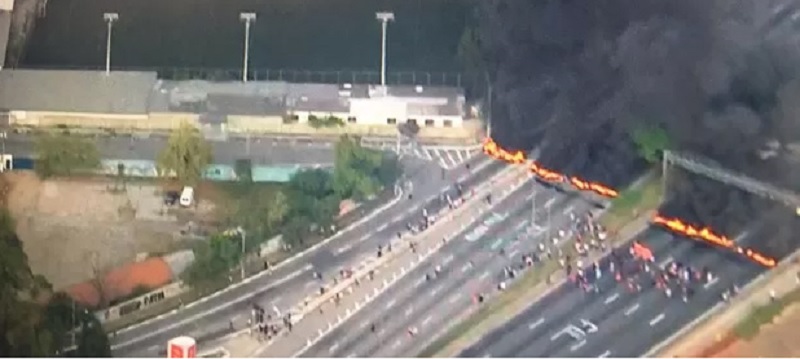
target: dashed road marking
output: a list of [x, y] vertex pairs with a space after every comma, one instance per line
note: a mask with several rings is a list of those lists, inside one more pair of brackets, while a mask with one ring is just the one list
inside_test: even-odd
[[340, 343], [336, 342], [328, 349], [329, 354], [333, 354], [339, 346], [339, 344]]
[[536, 328], [544, 323], [544, 319], [543, 318], [539, 318], [538, 320], [533, 323], [529, 324], [528, 329], [531, 330], [535, 329]]
[[473, 267], [469, 264], [465, 264], [461, 269], [461, 272], [464, 273], [465, 273], [471, 269]]
[[369, 325], [369, 320], [364, 320], [360, 325], [360, 329], [364, 329], [365, 327]]
[[586, 340], [585, 339], [575, 344], [570, 347], [570, 351], [574, 352], [582, 347], [586, 344]]
[[430, 293], [432, 297], [433, 296], [434, 296], [438, 294], [438, 293], [441, 289], [441, 287], [437, 287], [433, 289], [432, 289]]
[[353, 246], [353, 245], [354, 244], [351, 243], [347, 244], [336, 250], [337, 254], [341, 254], [346, 252], [350, 250]]
[[410, 306], [405, 312], [406, 313], [404, 313], [406, 317], [410, 316], [413, 312], [413, 307]]
[[545, 203], [544, 207], [547, 209], [552, 206], [556, 199], [555, 198], [551, 198]]
[[664, 268], [669, 264], [674, 261], [674, 260], [671, 256], [664, 259], [664, 260], [659, 263], [659, 267], [663, 269]]
[[392, 308], [396, 303], [396, 299], [395, 301], [394, 299], [387, 303], [387, 305], [385, 307], [386, 310], [388, 310]]
[[369, 235], [365, 235], [358, 239], [359, 242], [362, 242], [368, 239], [369, 239], [370, 236]]
[[490, 276], [490, 272], [488, 271], [484, 271], [486, 272], [483, 272], [479, 278], [481, 280], [483, 280], [489, 277]]
[[452, 255], [450, 255], [443, 259], [442, 264], [444, 266], [445, 266], [454, 260], [454, 255], [450, 254]]
[[565, 215], [569, 214], [574, 208], [574, 204], [569, 206], [562, 211], [562, 214]]
[[399, 339], [398, 339], [393, 343], [392, 348], [393, 350], [398, 348], [401, 344], [401, 340]]
[[388, 227], [388, 223], [385, 223], [383, 224], [377, 228], [377, 232], [380, 232], [384, 230]]
[[414, 284], [415, 288], [420, 286], [425, 282], [425, 278], [421, 278]]
[[606, 350], [606, 351], [599, 355], [598, 358], [605, 358], [611, 355], [611, 352], [608, 350]]
[[317, 281], [313, 280], [311, 281], [310, 281], [305, 284], [305, 288], [308, 288], [314, 286], [318, 284]]
[[718, 277], [713, 277], [712, 280], [704, 284], [703, 287], [705, 289], [707, 289], [711, 287], [718, 282]]
[[662, 313], [661, 313], [650, 321], [649, 324], [650, 326], [654, 326], [660, 322], [664, 319], [665, 319], [665, 315]]
[[450, 304], [454, 304], [456, 302], [460, 299], [460, 294], [456, 294], [452, 296], [449, 301]]
[[627, 309], [624, 313], [625, 316], [629, 316], [634, 313], [639, 309], [639, 305], [637, 302], [635, 305]]
[[513, 258], [517, 255], [519, 251], [518, 249], [515, 249], [509, 253], [509, 258]]
[[422, 325], [423, 326], [427, 325], [433, 318], [430, 314], [429, 316], [428, 316], [423, 320]]
[[606, 298], [604, 302], [606, 305], [612, 303], [618, 299], [619, 295], [619, 293], [616, 293]]

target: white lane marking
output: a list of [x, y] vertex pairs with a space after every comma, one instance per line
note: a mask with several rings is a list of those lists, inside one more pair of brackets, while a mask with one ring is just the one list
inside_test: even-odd
[[379, 232], [383, 231], [384, 230], [388, 227], [388, 223], [386, 223], [382, 224], [382, 225], [378, 227], [376, 231]]
[[453, 261], [454, 257], [454, 255], [450, 254], [452, 255], [450, 255], [443, 259], [442, 264], [444, 266], [448, 265], [449, 263]]
[[451, 151], [446, 151], [447, 156], [449, 160], [452, 165], [456, 165], [459, 163], [455, 161], [452, 155]]
[[281, 302], [282, 296], [276, 296], [270, 303], [270, 305], [275, 306]]
[[608, 350], [606, 350], [606, 351], [599, 355], [598, 358], [605, 358], [611, 355], [611, 352]]
[[586, 340], [585, 339], [575, 344], [570, 347], [570, 351], [573, 352], [579, 349], [585, 345], [586, 344]]
[[483, 358], [491, 358], [492, 356], [492, 354], [488, 352], [486, 352], [485, 354], [484, 352]]
[[544, 323], [544, 319], [543, 318], [539, 318], [536, 322], [529, 324], [528, 329], [531, 330], [532, 330]]
[[452, 296], [451, 297], [449, 301], [450, 304], [453, 304], [459, 300], [461, 296], [459, 295], [461, 294], [456, 294]]
[[486, 272], [483, 272], [479, 278], [481, 280], [483, 280], [489, 277], [490, 276], [490, 272], [488, 271], [484, 271]]
[[419, 205], [415, 205], [407, 210], [406, 213], [410, 215], [417, 211], [419, 209]]
[[462, 267], [461, 272], [464, 273], [465, 273], [471, 269], [471, 265], [470, 264], [466, 264]]
[[665, 314], [661, 313], [650, 321], [649, 324], [650, 326], [654, 326], [660, 322], [664, 319], [665, 319]]
[[604, 302], [606, 305], [614, 302], [614, 301], [618, 299], [619, 295], [619, 293], [616, 293], [606, 298]]
[[347, 358], [354, 358], [356, 357], [356, 353], [354, 352], [353, 352], [349, 354], [348, 353]]
[[360, 329], [364, 329], [365, 327], [369, 325], [369, 320], [364, 320], [360, 325]]
[[406, 317], [407, 317], [411, 315], [413, 311], [413, 307], [410, 306], [405, 312], [406, 313], [404, 313]]
[[387, 303], [387, 305], [385, 307], [386, 310], [388, 310], [392, 308], [396, 303], [396, 299], [395, 301], [394, 299]]
[[669, 256], [659, 263], [659, 267], [663, 269], [664, 268], [674, 260], [671, 256]]
[[707, 289], [711, 287], [718, 282], [718, 277], [713, 277], [712, 280], [704, 284], [703, 287], [705, 289]]
[[433, 319], [432, 315], [430, 315], [426, 317], [421, 324], [423, 326], [427, 325]]
[[305, 288], [308, 288], [314, 286], [318, 284], [316, 280], [311, 280], [313, 281], [310, 281], [305, 284]]
[[509, 253], [509, 258], [514, 258], [519, 251], [518, 249], [515, 249]]
[[557, 199], [553, 198], [551, 198], [545, 203], [544, 208], [549, 209], [555, 201]]
[[438, 293], [441, 289], [441, 287], [437, 287], [433, 289], [432, 288], [431, 294], [430, 292], [431, 296], [434, 296], [438, 294]]
[[365, 235], [358, 239], [359, 242], [362, 242], [368, 239], [369, 239], [370, 236], [369, 235]]
[[392, 348], [393, 350], [398, 348], [401, 344], [401, 340], [399, 339], [398, 339], [393, 343]]
[[636, 304], [625, 311], [624, 314], [625, 316], [629, 316], [634, 313], [639, 309], [639, 303], [636, 303]]
[[339, 344], [340, 343], [336, 342], [328, 349], [329, 354], [333, 354], [339, 346]]
[[392, 222], [396, 222], [401, 220], [403, 219], [403, 215], [398, 215], [394, 217], [393, 216]]
[[414, 284], [415, 288], [420, 286], [425, 282], [425, 278], [421, 278]]
[[346, 252], [348, 251], [353, 247], [353, 243], [349, 243], [349, 244], [343, 246], [336, 251], [338, 255]]
[[569, 206], [562, 211], [562, 215], [566, 215], [570, 213], [574, 208], [574, 204]]
[[464, 161], [464, 155], [461, 153], [464, 151], [456, 151], [457, 156], [458, 158], [458, 162], [461, 163]]

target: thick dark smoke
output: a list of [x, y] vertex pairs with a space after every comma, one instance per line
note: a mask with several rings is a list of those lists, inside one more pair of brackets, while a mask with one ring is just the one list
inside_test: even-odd
[[[540, 162], [551, 168], [620, 187], [630, 181], [642, 164], [630, 135], [637, 128], [661, 127], [670, 135], [673, 149], [700, 154], [727, 168], [787, 189], [800, 190], [800, 175], [791, 144], [800, 141], [800, 31], [800, 2], [791, 0], [586, 0], [485, 0], [481, 3], [481, 38], [496, 96], [494, 138], [507, 148], [541, 148]], [[762, 221], [750, 245], [768, 249], [773, 254], [784, 254], [798, 244], [791, 233], [800, 230], [800, 221], [793, 209], [696, 175], [682, 174], [671, 181], [672, 200], [662, 211], [714, 227], [726, 233], [737, 233], [751, 226], [755, 218]]]

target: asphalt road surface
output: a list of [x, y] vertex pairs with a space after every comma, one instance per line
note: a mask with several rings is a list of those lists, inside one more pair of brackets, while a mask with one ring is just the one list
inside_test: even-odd
[[[333, 149], [335, 143], [331, 141], [315, 140], [299, 138], [272, 138], [254, 137], [249, 139], [242, 137], [230, 137], [223, 141], [211, 141], [215, 163], [233, 165], [237, 159], [250, 158], [255, 165], [302, 165], [326, 167], [333, 165], [335, 155]], [[140, 136], [124, 136], [112, 137], [103, 135], [93, 138], [102, 157], [108, 159], [154, 160], [167, 142], [167, 137], [158, 135], [146, 137]], [[418, 158], [435, 163], [440, 167], [450, 170], [462, 165], [474, 158], [479, 152], [478, 148], [451, 146], [424, 145], [411, 148], [405, 145], [399, 152], [405, 156]], [[9, 132], [5, 144], [6, 151], [11, 154], [24, 157], [31, 157], [35, 152], [33, 135], [17, 134]], [[395, 142], [372, 142], [369, 147], [396, 152]]]
[[[330, 166], [334, 161], [333, 143], [299, 140], [294, 141], [262, 138], [255, 138], [248, 140], [244, 138], [230, 138], [225, 141], [211, 141], [213, 149], [214, 162], [224, 164], [234, 164], [237, 159], [249, 158], [257, 165], [289, 165], [298, 164]], [[103, 135], [95, 137], [94, 140], [102, 157], [109, 159], [153, 160], [167, 143], [167, 137], [161, 136], [140, 137], [134, 136], [124, 136], [112, 137]], [[8, 137], [5, 141], [6, 151], [10, 154], [29, 157], [35, 153], [34, 144], [34, 136], [29, 135], [8, 133]]]
[[[497, 205], [488, 216], [491, 220], [479, 223], [446, 246], [430, 260], [392, 287], [374, 302], [313, 346], [303, 355], [310, 357], [391, 357], [416, 355], [430, 336], [438, 333], [448, 322], [474, 305], [473, 293], [491, 293], [503, 278], [503, 268], [509, 265], [520, 265], [522, 253], [531, 252], [548, 233], [545, 225], [530, 232], [531, 200], [535, 192], [537, 204], [551, 209], [550, 224], [552, 234], [569, 227], [568, 213], [584, 213], [594, 206], [576, 194], [558, 192], [546, 189], [531, 181]], [[443, 269], [442, 275], [437, 279], [425, 280], [425, 273], [431, 274], [436, 265], [441, 265]], [[545, 224], [547, 219], [545, 209], [537, 212], [537, 224]], [[413, 337], [409, 336], [407, 330], [413, 326], [420, 331]], [[521, 240], [517, 240], [522, 233], [530, 234]], [[501, 248], [505, 249], [505, 255], [498, 254]], [[370, 327], [374, 324], [377, 329], [374, 333]]]
[[[500, 328], [486, 335], [480, 342], [462, 353], [461, 357], [638, 357], [644, 355], [649, 349], [705, 312], [721, 300], [722, 293], [736, 285], [742, 287], [762, 272], [763, 268], [747, 260], [686, 238], [679, 237], [655, 227], [640, 233], [638, 239], [653, 250], [656, 263], [662, 266], [674, 261], [697, 268], [707, 267], [717, 277], [714, 281], [695, 284], [696, 291], [685, 303], [677, 290], [670, 299], [664, 292], [644, 284], [641, 292], [632, 292], [615, 282], [612, 275], [603, 275], [598, 282], [599, 293], [587, 293], [570, 283], [565, 283]], [[605, 257], [600, 263], [601, 268], [608, 268], [609, 257]], [[577, 333], [571, 325], [580, 329]]]
[[[437, 197], [443, 191], [453, 193], [453, 178], [464, 169], [452, 171], [443, 179], [435, 165], [427, 163], [411, 171], [417, 174], [409, 178], [413, 184], [413, 199], [404, 198], [400, 203], [380, 213], [372, 220], [357, 226], [346, 233], [340, 238], [316, 249], [303, 260], [292, 262], [254, 280], [217, 296], [184, 308], [180, 311], [119, 332], [112, 339], [112, 348], [116, 356], [158, 356], [167, 340], [180, 335], [189, 335], [197, 338], [199, 345], [232, 332], [229, 327], [230, 319], [247, 321], [252, 301], [268, 308], [275, 306], [284, 311], [301, 300], [320, 285], [312, 277], [313, 271], [321, 272], [324, 277], [329, 277], [368, 253], [373, 253], [379, 244], [385, 243], [399, 232], [404, 231], [410, 218], [419, 219], [424, 203], [429, 213], [435, 213], [445, 205]], [[492, 160], [489, 165], [462, 182], [466, 190], [484, 182], [506, 165]], [[482, 166], [478, 164], [490, 159], [474, 160], [472, 168], [476, 170]]]

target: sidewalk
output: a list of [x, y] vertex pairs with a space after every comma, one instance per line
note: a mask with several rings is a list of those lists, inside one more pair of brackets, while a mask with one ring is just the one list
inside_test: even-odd
[[[437, 252], [444, 243], [442, 239], [462, 230], [477, 220], [486, 212], [484, 197], [489, 191], [496, 192], [503, 188], [506, 197], [512, 190], [528, 181], [529, 177], [525, 171], [510, 167], [508, 171], [503, 171], [490, 182], [480, 188], [463, 204], [449, 213], [442, 213], [434, 225], [425, 232], [393, 241], [391, 253], [386, 247], [383, 257], [379, 261], [375, 256], [350, 278], [330, 288], [325, 295], [321, 296], [317, 293], [308, 297], [303, 303], [299, 303], [292, 312], [295, 324], [291, 333], [281, 333], [271, 341], [261, 345], [265, 347], [255, 351], [247, 350], [251, 346], [243, 346], [241, 350], [231, 345], [225, 345], [234, 357], [254, 356], [287, 357], [292, 356], [351, 315], [378, 296], [383, 291], [415, 266]], [[338, 306], [333, 304], [332, 300], [336, 293], [343, 293]], [[409, 239], [416, 243], [416, 254], [410, 252]], [[368, 271], [375, 268], [373, 281], [366, 278]], [[360, 284], [353, 285], [356, 278], [361, 278]], [[252, 341], [257, 342], [255, 338], [240, 334]], [[503, 200], [496, 195], [495, 204]], [[458, 222], [457, 217], [468, 220]]]
[[691, 323], [657, 346], [653, 348], [647, 356], [652, 357], [693, 357], [700, 356], [712, 349], [720, 349], [730, 343], [732, 331], [740, 321], [750, 315], [753, 308], [770, 302], [770, 291], [774, 290], [777, 297], [781, 297], [798, 288], [797, 273], [800, 268], [796, 262], [800, 255], [799, 250], [788, 257], [777, 267], [763, 274], [755, 279], [728, 303], [721, 302]]

